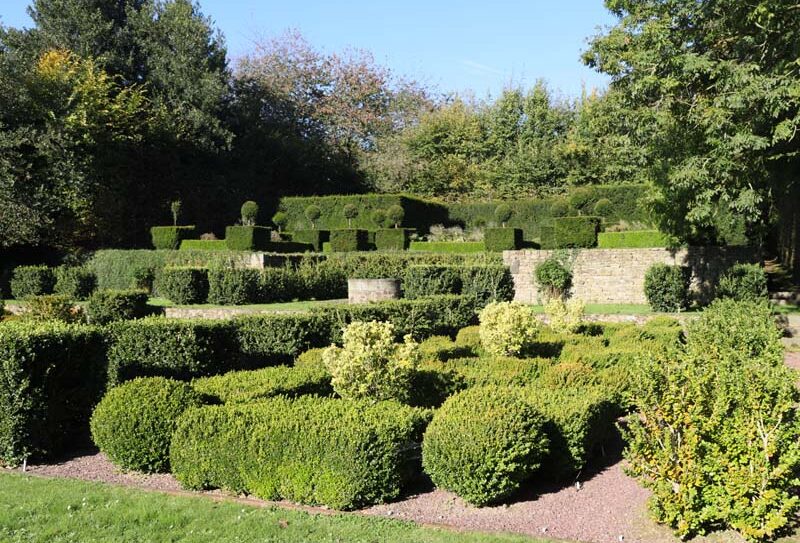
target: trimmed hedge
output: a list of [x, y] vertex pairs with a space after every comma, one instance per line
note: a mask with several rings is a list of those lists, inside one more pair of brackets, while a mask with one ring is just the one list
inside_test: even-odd
[[401, 228], [377, 229], [375, 236], [375, 245], [378, 250], [388, 250], [401, 251], [409, 248], [411, 234], [415, 233], [415, 229]]
[[516, 228], [486, 228], [484, 236], [484, 244], [487, 251], [494, 252], [500, 252], [508, 250], [516, 250], [522, 248], [523, 242], [523, 230]]
[[30, 296], [37, 296], [47, 294], [52, 294], [56, 283], [56, 277], [53, 268], [41, 265], [35, 266], [20, 266], [14, 269], [12, 278], [10, 282], [10, 288], [12, 296], [16, 299], [21, 300]]
[[330, 231], [326, 230], [296, 230], [291, 233], [291, 241], [301, 243], [309, 244], [313, 247], [313, 251], [322, 252], [322, 245], [330, 240]]
[[203, 268], [181, 267], [165, 268], [159, 275], [156, 282], [156, 291], [160, 297], [165, 298], [178, 305], [202, 304], [207, 300], [209, 292], [209, 283], [208, 270]]
[[264, 368], [259, 370], [232, 372], [217, 376], [195, 379], [192, 383], [192, 387], [210, 401], [227, 404], [232, 403], [243, 404], [277, 396], [295, 397], [306, 395], [326, 396], [332, 394], [331, 377], [322, 365], [315, 367], [296, 367], [280, 366]]
[[86, 300], [92, 293], [95, 289], [97, 284], [97, 278], [93, 272], [83, 267], [73, 267], [61, 266], [55, 270], [56, 280], [54, 293], [65, 296], [73, 300]]
[[552, 250], [558, 248], [555, 233], [555, 227], [551, 225], [543, 225], [539, 228], [540, 234], [539, 241], [541, 249], [546, 250]]
[[458, 294], [461, 290], [461, 271], [459, 267], [443, 265], [413, 265], [408, 267], [403, 279], [403, 296], [408, 299], [414, 299], [432, 295], [451, 294]]
[[768, 285], [766, 273], [759, 264], [735, 264], [722, 274], [717, 284], [715, 293], [718, 298], [730, 298], [739, 301], [762, 301], [768, 299]]
[[176, 478], [187, 488], [220, 488], [239, 493], [245, 492], [267, 500], [286, 500], [312, 505], [322, 505], [341, 510], [356, 509], [396, 498], [414, 471], [414, 457], [418, 455], [420, 437], [428, 418], [426, 412], [391, 402], [355, 401], [302, 397], [297, 399], [273, 398], [251, 405], [214, 406], [191, 409], [180, 418], [171, 446], [171, 465]]
[[259, 270], [253, 269], [213, 269], [208, 272], [208, 302], [217, 305], [242, 305], [254, 303], [258, 300], [260, 280]]
[[424, 436], [423, 445], [423, 467], [437, 487], [453, 491], [470, 503], [481, 506], [502, 501], [518, 491], [524, 482], [531, 478], [548, 452], [549, 441], [544, 431], [545, 421], [538, 412], [525, 402], [524, 398], [516, 388], [482, 387], [460, 392], [447, 400], [436, 412]]
[[691, 268], [679, 266], [672, 266], [665, 264], [655, 264], [648, 269], [645, 275], [644, 289], [647, 300], [653, 311], [660, 312], [678, 312], [688, 308], [690, 297], [689, 287], [691, 276]]
[[653, 248], [670, 247], [672, 244], [670, 237], [656, 230], [647, 230], [645, 231], [602, 232], [598, 234], [598, 241], [597, 246], [600, 248]]
[[330, 345], [331, 321], [327, 322], [318, 315], [298, 313], [300, 314], [276, 314], [239, 317], [230, 322], [234, 331], [236, 343], [239, 353], [241, 367], [252, 368], [288, 363], [301, 353], [311, 348]]
[[101, 325], [117, 321], [143, 318], [151, 312], [148, 306], [148, 293], [140, 290], [98, 290], [91, 295], [84, 309], [89, 323]]
[[579, 216], [577, 217], [562, 217], [554, 219], [554, 234], [556, 243], [559, 248], [591, 248], [596, 246], [598, 234], [602, 218], [589, 216]]
[[369, 246], [368, 232], [366, 230], [352, 229], [331, 230], [330, 237], [330, 249], [334, 252], [340, 252], [363, 251], [368, 250]]
[[267, 227], [257, 226], [228, 226], [226, 229], [225, 241], [229, 250], [236, 251], [257, 251], [266, 249], [271, 240], [271, 229]]
[[33, 324], [29, 322], [10, 322], [0, 325], [0, 419], [0, 464], [16, 466], [30, 459], [50, 457], [88, 438], [88, 423], [92, 409], [103, 393], [106, 383], [106, 362], [104, 337], [100, 329], [92, 326], [69, 325], [56, 322]]
[[179, 417], [187, 408], [200, 406], [200, 397], [188, 384], [159, 377], [135, 379], [111, 389], [95, 408], [90, 425], [93, 442], [115, 465], [125, 470], [133, 470], [148, 473], [169, 472], [169, 446]]
[[110, 342], [108, 353], [108, 381], [112, 386], [137, 377], [158, 376], [184, 380], [221, 373], [239, 368], [237, 355], [238, 347], [231, 323], [226, 321], [166, 319], [162, 317], [152, 317], [138, 320], [116, 323], [109, 328]]
[[411, 299], [419, 298], [431, 295], [448, 294], [462, 294], [475, 297], [480, 307], [491, 301], [506, 301], [514, 298], [514, 290], [513, 279], [508, 268], [501, 265], [475, 265], [453, 266], [417, 265], [409, 267], [405, 274], [403, 285], [405, 297]]
[[460, 254], [481, 253], [485, 252], [486, 248], [484, 242], [433, 242], [411, 241], [408, 250], [413, 251], [429, 253], [443, 253]]
[[213, 240], [191, 239], [186, 239], [181, 241], [179, 249], [182, 251], [192, 250], [199, 251], [228, 251], [229, 249], [226, 240]]
[[151, 239], [153, 247], [158, 250], [177, 250], [180, 246], [182, 241], [189, 238], [194, 234], [195, 226], [156, 226], [151, 228]]

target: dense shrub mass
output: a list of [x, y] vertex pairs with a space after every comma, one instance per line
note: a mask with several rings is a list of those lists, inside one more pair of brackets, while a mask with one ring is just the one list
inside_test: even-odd
[[690, 269], [686, 267], [663, 264], [654, 264], [646, 273], [644, 287], [646, 297], [653, 311], [662, 312], [677, 312], [688, 308], [690, 299], [689, 285], [690, 279]]
[[412, 376], [419, 361], [419, 348], [410, 335], [405, 337], [403, 343], [396, 343], [394, 326], [389, 323], [356, 321], [349, 324], [343, 333], [343, 347], [331, 346], [323, 352], [323, 361], [332, 378], [331, 383], [335, 392], [342, 398], [353, 399], [390, 400], [407, 401], [410, 394]]
[[260, 275], [257, 269], [213, 269], [208, 272], [208, 302], [217, 305], [243, 305], [253, 303], [258, 299]]
[[368, 234], [367, 230], [353, 229], [341, 229], [339, 230], [332, 230], [330, 234], [330, 243], [331, 251], [336, 252], [342, 252], [363, 251], [367, 250], [369, 245]]
[[155, 290], [159, 296], [165, 298], [178, 305], [200, 304], [207, 301], [209, 290], [208, 270], [203, 268], [183, 267], [173, 267], [162, 270], [157, 279]]
[[779, 335], [766, 305], [725, 301], [716, 303], [703, 314], [688, 336], [686, 349], [645, 360], [637, 373], [633, 393], [636, 406], [643, 416], [632, 419], [626, 434], [629, 445], [626, 453], [631, 473], [653, 492], [651, 510], [658, 521], [668, 524], [681, 536], [691, 536], [719, 528], [733, 528], [750, 541], [773, 539], [793, 523], [800, 505], [797, 474], [800, 469], [800, 419], [796, 410], [800, 396], [796, 385], [796, 375], [783, 364]]
[[187, 239], [182, 241], [179, 250], [184, 251], [220, 251], [224, 252], [229, 250], [226, 241], [217, 239], [210, 240], [200, 239]]
[[47, 294], [52, 294], [56, 283], [56, 277], [53, 269], [46, 266], [20, 266], [15, 268], [10, 283], [10, 288], [12, 296], [16, 299], [23, 299], [29, 296], [35, 296]]
[[227, 226], [225, 233], [225, 241], [229, 250], [234, 251], [260, 251], [266, 249], [270, 241], [270, 229], [266, 227], [256, 226]]
[[448, 294], [458, 294], [461, 290], [461, 271], [459, 267], [442, 265], [410, 265], [403, 277], [403, 294], [405, 298], [412, 299], [433, 295]]
[[180, 247], [182, 240], [190, 238], [194, 235], [195, 226], [157, 226], [151, 228], [151, 239], [153, 247], [158, 250], [176, 250]]
[[294, 230], [291, 235], [291, 239], [293, 242], [306, 243], [312, 245], [314, 251], [321, 252], [323, 243], [330, 241], [330, 230]]
[[230, 372], [223, 375], [194, 379], [191, 386], [205, 398], [216, 403], [235, 403], [242, 404], [276, 396], [295, 397], [305, 395], [327, 396], [333, 392], [331, 385], [331, 377], [321, 362], [315, 365], [307, 364], [297, 367], [279, 366], [247, 371]]
[[560, 254], [553, 254], [535, 267], [534, 274], [535, 280], [540, 290], [548, 299], [561, 298], [566, 295], [571, 287], [572, 281], [572, 272], [566, 261], [565, 256]]
[[498, 356], [517, 356], [525, 352], [535, 341], [539, 328], [539, 324], [531, 307], [517, 302], [493, 302], [486, 306], [480, 313], [480, 334], [481, 344], [484, 350], [491, 355]]
[[181, 418], [172, 442], [171, 463], [176, 478], [187, 488], [221, 488], [236, 492], [246, 492], [264, 499], [282, 499], [313, 505], [324, 505], [337, 509], [354, 509], [396, 498], [412, 473], [427, 416], [425, 412], [391, 402], [377, 402], [303, 397], [297, 399], [273, 398], [255, 404], [205, 407], [187, 411]]
[[400, 228], [391, 228], [387, 229], [378, 229], [375, 236], [375, 245], [378, 250], [403, 251], [409, 248], [410, 238], [415, 231], [414, 229]]
[[585, 304], [580, 300], [570, 300], [565, 302], [561, 297], [552, 297], [545, 305], [544, 309], [548, 319], [548, 323], [549, 327], [558, 333], [572, 333], [578, 331], [582, 323], [585, 312]]
[[15, 466], [27, 460], [51, 456], [88, 438], [88, 422], [92, 409], [103, 393], [106, 382], [106, 360], [103, 334], [98, 328], [53, 322], [32, 324], [28, 322], [11, 322], [0, 325], [0, 418], [0, 464]]
[[582, 216], [577, 217], [562, 217], [554, 219], [554, 234], [556, 243], [559, 248], [591, 248], [597, 246], [597, 238], [601, 222], [600, 217]]
[[487, 251], [496, 252], [500, 252], [508, 250], [516, 250], [521, 248], [523, 243], [523, 233], [522, 229], [514, 228], [486, 228], [485, 233], [484, 244]]
[[410, 251], [415, 252], [450, 254], [464, 254], [485, 253], [485, 245], [483, 241], [473, 242], [442, 242], [420, 241], [411, 241], [409, 247]]
[[757, 264], [736, 264], [724, 272], [720, 278], [716, 288], [716, 296], [720, 298], [729, 298], [740, 301], [751, 301], [766, 300], [768, 297], [767, 278], [763, 268]]
[[486, 505], [506, 499], [520, 488], [523, 483], [531, 478], [548, 451], [549, 441], [544, 431], [545, 422], [541, 415], [526, 402], [518, 390], [510, 388], [478, 387], [459, 393], [448, 399], [435, 414], [425, 434], [423, 442], [423, 467], [438, 487], [450, 490], [474, 505]]
[[49, 294], [51, 295], [32, 296], [27, 298], [27, 307], [23, 318], [27, 320], [43, 321], [50, 320], [56, 320], [68, 323], [74, 323], [82, 321], [82, 315], [80, 307], [76, 306], [70, 297], [58, 294]]
[[55, 270], [56, 281], [54, 289], [55, 293], [65, 296], [73, 300], [86, 300], [96, 288], [97, 280], [95, 274], [91, 271], [83, 267], [75, 267], [61, 266]]
[[431, 295], [460, 293], [469, 296], [474, 296], [481, 306], [491, 301], [508, 301], [513, 299], [514, 295], [513, 278], [508, 267], [501, 265], [461, 265], [457, 266], [443, 265], [417, 265], [409, 267], [404, 276], [403, 281], [404, 297], [409, 298], [418, 298]]
[[111, 389], [97, 406], [93, 413], [90, 426], [93, 440], [100, 450], [106, 454], [113, 463], [124, 470], [133, 470], [149, 473], [169, 471], [169, 446], [179, 417], [187, 408], [200, 405], [200, 397], [188, 384], [159, 377], [135, 379]]
[[272, 314], [270, 315], [245, 316], [233, 320], [231, 324], [233, 328], [236, 344], [239, 352], [240, 362], [243, 367], [254, 368], [291, 362], [296, 356], [310, 348], [330, 345], [331, 322], [315, 314]]
[[140, 290], [98, 290], [91, 295], [85, 307], [85, 311], [87, 318], [90, 323], [101, 325], [116, 321], [137, 319], [146, 316], [150, 311], [147, 304], [148, 298], [147, 292]]

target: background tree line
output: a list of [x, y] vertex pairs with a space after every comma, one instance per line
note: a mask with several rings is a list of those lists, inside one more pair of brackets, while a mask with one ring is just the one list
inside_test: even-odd
[[35, 0], [31, 5], [32, 29], [0, 28], [0, 248], [46, 245], [64, 249], [146, 244], [148, 226], [169, 221], [169, 201], [182, 199], [184, 221], [217, 232], [236, 217], [239, 204], [247, 198], [273, 205], [280, 195], [404, 191], [437, 198], [513, 198], [557, 192], [574, 185], [649, 182], [653, 187], [651, 202], [663, 229], [684, 239], [708, 240], [733, 215], [746, 222], [753, 239], [762, 239], [780, 215], [778, 207], [797, 186], [798, 165], [800, 9], [788, 0], [741, 2], [734, 0], [606, 0], [619, 23], [591, 40], [584, 62], [613, 77], [609, 90], [564, 100], [539, 81], [529, 89], [510, 87], [493, 100], [441, 95], [419, 83], [396, 75], [363, 52], [321, 53], [295, 32], [260, 43], [234, 65], [228, 61], [224, 38], [190, 0]]

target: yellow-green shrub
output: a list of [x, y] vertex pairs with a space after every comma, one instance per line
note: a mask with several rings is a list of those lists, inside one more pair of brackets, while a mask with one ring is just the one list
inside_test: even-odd
[[577, 331], [582, 324], [585, 313], [585, 304], [580, 300], [575, 299], [565, 302], [561, 297], [554, 297], [547, 302], [544, 309], [549, 319], [549, 326], [558, 333], [573, 333]]
[[482, 347], [488, 354], [496, 356], [517, 356], [521, 354], [535, 341], [539, 328], [538, 322], [533, 311], [529, 306], [516, 302], [494, 302], [486, 306], [479, 315], [480, 323], [480, 335]]

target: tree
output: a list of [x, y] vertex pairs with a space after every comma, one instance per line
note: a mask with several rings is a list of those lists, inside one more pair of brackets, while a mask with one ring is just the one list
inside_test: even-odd
[[403, 208], [399, 205], [396, 204], [389, 207], [386, 212], [386, 217], [389, 222], [393, 224], [395, 228], [399, 228], [405, 216], [405, 212]]
[[640, 141], [648, 141], [652, 159], [651, 175], [655, 184], [654, 208], [658, 211], [663, 229], [684, 239], [702, 239], [714, 235], [714, 225], [722, 208], [744, 218], [750, 239], [762, 239], [774, 204], [796, 180], [800, 169], [800, 97], [798, 90], [797, 44], [800, 39], [800, 12], [794, 2], [767, 0], [757, 3], [734, 0], [708, 1], [606, 0], [607, 7], [619, 18], [617, 25], [595, 38], [585, 56], [586, 63], [612, 76], [612, 88], [636, 116]]
[[348, 222], [348, 227], [352, 227], [352, 220], [358, 216], [359, 212], [358, 208], [353, 204], [346, 204], [343, 209], [343, 213]]
[[179, 215], [181, 211], [182, 203], [180, 200], [175, 200], [170, 203], [170, 208], [173, 219], [173, 225], [177, 227]]
[[495, 217], [498, 222], [501, 223], [502, 227], [505, 228], [507, 223], [510, 219], [513, 214], [512, 208], [507, 204], [499, 204], [495, 210]]
[[312, 204], [306, 207], [304, 211], [304, 214], [311, 224], [311, 230], [315, 229], [315, 222], [321, 215], [321, 209], [317, 206]]
[[285, 229], [289, 222], [289, 218], [287, 214], [282, 211], [277, 211], [272, 218], [273, 224], [278, 227], [278, 233]]
[[244, 202], [241, 208], [241, 221], [244, 226], [255, 226], [258, 222], [259, 207], [257, 203], [251, 200]]

